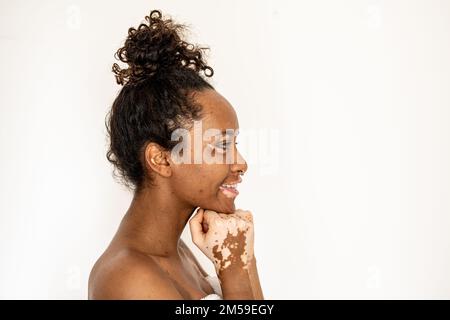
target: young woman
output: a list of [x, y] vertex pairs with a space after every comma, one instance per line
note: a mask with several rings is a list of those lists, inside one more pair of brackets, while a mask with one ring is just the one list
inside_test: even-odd
[[[247, 164], [236, 148], [236, 136], [240, 127], [233, 106], [200, 75], [201, 70], [210, 78], [214, 70], [205, 64], [201, 49], [181, 39], [184, 26], [162, 18], [161, 12], [154, 10], [137, 29], [130, 28], [124, 46], [117, 51], [117, 58], [129, 66], [123, 69], [114, 63], [113, 68], [118, 84], [123, 85], [110, 110], [106, 123], [110, 143], [107, 156], [124, 184], [134, 191], [134, 197], [111, 243], [95, 264], [89, 277], [89, 299], [263, 299], [253, 248], [254, 240], [253, 218], [250, 211], [236, 210], [234, 201], [238, 193], [235, 185], [243, 181], [241, 177], [247, 170]], [[194, 244], [215, 264], [216, 276], [210, 276], [203, 269], [180, 236], [188, 221]], [[176, 132], [182, 132], [181, 139], [173, 139]], [[210, 139], [204, 138], [207, 131]]]

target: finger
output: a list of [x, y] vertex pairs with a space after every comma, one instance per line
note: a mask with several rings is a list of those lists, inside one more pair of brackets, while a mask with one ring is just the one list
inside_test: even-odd
[[218, 213], [218, 216], [221, 218], [226, 220], [232, 218], [232, 215], [223, 213]]
[[243, 219], [239, 218], [239, 222], [238, 220], [237, 225], [239, 229], [243, 229], [247, 226], [247, 222]]
[[207, 234], [206, 233], [208, 232], [209, 228], [209, 226], [205, 219], [204, 219], [202, 223], [203, 233]]
[[192, 240], [195, 243], [200, 243], [203, 239], [204, 235], [202, 225], [203, 220], [204, 216], [204, 209], [200, 208], [189, 222]]
[[220, 215], [218, 213], [212, 210], [207, 210], [209, 209], [205, 210], [204, 209], [204, 214], [203, 219], [209, 224], [211, 224], [213, 220], [218, 219], [216, 218]]
[[247, 221], [252, 222], [253, 220], [253, 216], [251, 212], [247, 210], [243, 210], [239, 209], [235, 211], [235, 214], [241, 218]]

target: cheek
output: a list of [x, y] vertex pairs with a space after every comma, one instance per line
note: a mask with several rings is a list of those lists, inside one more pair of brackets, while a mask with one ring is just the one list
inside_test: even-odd
[[223, 182], [226, 179], [227, 173], [225, 166], [221, 165], [206, 165], [188, 165], [178, 166], [173, 172], [173, 188], [177, 194], [192, 201], [198, 201], [215, 198], [219, 191], [219, 187]]
[[202, 185], [209, 187], [210, 190], [214, 189], [218, 189], [218, 188], [223, 182], [226, 179], [228, 171], [226, 165], [213, 165], [215, 164], [207, 165], [206, 164], [199, 166], [199, 174], [201, 181], [203, 181]]
[[172, 173], [171, 181], [172, 187], [176, 194], [181, 195], [185, 194], [186, 192], [195, 188], [199, 185], [196, 182], [200, 180], [199, 173], [195, 170], [193, 170], [192, 166], [186, 165], [182, 166], [178, 166]]

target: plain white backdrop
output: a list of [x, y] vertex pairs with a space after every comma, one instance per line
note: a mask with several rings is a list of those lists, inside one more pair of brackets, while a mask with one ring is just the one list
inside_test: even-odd
[[[450, 2], [445, 0], [247, 1], [80, 1], [0, 1], [0, 153], [0, 299], [86, 299], [88, 275], [93, 264], [109, 243], [131, 199], [132, 194], [113, 180], [111, 167], [106, 159], [105, 116], [119, 90], [111, 70], [114, 52], [123, 44], [129, 27], [138, 25], [151, 10], [157, 9], [190, 26], [190, 41], [210, 47], [208, 62], [216, 72], [211, 82], [233, 105], [238, 114], [241, 130], [249, 134], [240, 141], [241, 151], [250, 165], [236, 201], [237, 207], [253, 211], [255, 219], [255, 248], [261, 282], [266, 299], [341, 299], [450, 298]], [[182, 236], [210, 274], [215, 269], [191, 242], [188, 226]]]

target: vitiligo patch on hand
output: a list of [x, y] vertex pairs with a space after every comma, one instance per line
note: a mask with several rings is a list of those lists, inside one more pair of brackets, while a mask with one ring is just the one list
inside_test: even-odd
[[239, 210], [232, 214], [227, 214], [219, 213], [209, 210], [205, 210], [203, 219], [208, 225], [209, 229], [204, 238], [203, 251], [213, 262], [217, 271], [224, 270], [232, 265], [241, 267], [246, 269], [253, 254], [254, 236], [252, 215], [250, 211]]
[[[244, 269], [246, 266], [248, 261], [247, 258], [249, 252], [248, 244], [245, 233], [248, 230], [236, 230], [235, 234], [228, 232], [226, 237], [224, 240], [222, 245], [214, 245], [213, 250], [214, 257], [218, 270], [223, 270], [233, 264], [234, 265], [242, 266]], [[245, 243], [245, 246], [238, 246], [237, 243]]]

